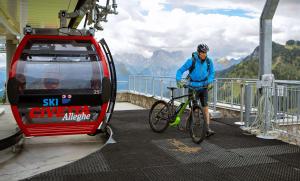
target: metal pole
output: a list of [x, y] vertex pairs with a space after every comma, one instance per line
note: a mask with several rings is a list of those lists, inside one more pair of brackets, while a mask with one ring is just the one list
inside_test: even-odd
[[240, 94], [241, 99], [240, 112], [240, 122], [243, 122], [244, 120], [243, 116], [245, 115], [243, 115], [244, 109], [243, 110], [244, 104], [244, 83], [242, 83], [241, 86], [241, 96]]
[[152, 95], [155, 96], [154, 87], [154, 77], [152, 77]]
[[133, 76], [133, 88], [134, 92], [136, 92], [136, 88], [135, 84], [136, 78], [137, 77]]
[[299, 121], [300, 113], [300, 90], [298, 89], [296, 90], [297, 98], [297, 107], [296, 105], [297, 109], [297, 123], [299, 123], [300, 119]]
[[274, 104], [273, 102], [274, 108], [274, 112], [275, 122], [277, 122], [277, 118], [278, 108], [278, 89], [277, 84], [275, 84], [274, 91]]
[[266, 107], [266, 120], [265, 118], [266, 122], [266, 129], [264, 130], [269, 131], [271, 127], [271, 123], [270, 110], [271, 112], [270, 107], [272, 105], [268, 104], [271, 102], [268, 103], [269, 97], [269, 88], [265, 88], [266, 90], [266, 95], [265, 93], [266, 97], [265, 101]]
[[259, 76], [260, 80], [263, 74], [270, 74], [273, 72], [271, 71], [272, 65], [272, 20], [279, 2], [279, 0], [267, 0], [264, 7], [262, 14], [260, 18], [260, 44], [259, 49], [260, 47], [259, 54], [259, 64], [260, 62], [259, 71]]
[[217, 97], [217, 92], [218, 90], [217, 85], [218, 87], [217, 80], [214, 81], [213, 96], [213, 100], [214, 104], [213, 107], [213, 111], [216, 112]]
[[132, 76], [130, 74], [129, 79], [129, 83], [128, 81], [129, 86], [129, 90], [130, 92], [133, 91], [133, 87], [132, 83], [133, 85]]
[[129, 93], [130, 91], [131, 86], [130, 85], [131, 81], [130, 80], [131, 76], [129, 74], [128, 79], [128, 89]]
[[231, 80], [231, 107], [233, 107], [233, 97], [234, 99], [233, 92], [233, 80]]
[[[6, 42], [6, 81], [5, 85], [7, 85], [7, 81], [9, 77], [9, 72], [11, 64], [11, 60], [12, 60], [14, 54], [17, 47], [17, 41], [15, 37], [11, 38], [13, 39], [7, 39]], [[8, 102], [8, 98], [6, 93], [6, 103]], [[5, 89], [7, 88], [6, 86]]]
[[250, 119], [251, 105], [252, 103], [251, 104], [252, 95], [251, 97], [252, 93], [252, 88], [250, 84], [246, 84], [245, 87], [245, 126], [248, 127], [250, 126]]
[[148, 89], [147, 84], [147, 78], [145, 78], [146, 80], [146, 90], [145, 92], [146, 96], [148, 92], [147, 89]]
[[260, 18], [260, 33], [259, 56], [259, 77], [261, 81], [261, 85], [263, 86], [263, 94], [265, 99], [264, 104], [265, 102], [264, 113], [264, 122], [263, 135], [258, 135], [256, 136], [262, 138], [267, 139], [273, 139], [274, 137], [270, 135], [268, 135], [268, 131], [269, 133], [271, 127], [270, 108], [271, 101], [269, 101], [269, 91], [272, 86], [274, 80], [274, 76], [272, 74], [272, 20], [279, 2], [279, 0], [267, 0]]
[[162, 86], [163, 82], [163, 81], [164, 80], [160, 79], [160, 96], [162, 100], [163, 96], [163, 92], [162, 88], [163, 84]]

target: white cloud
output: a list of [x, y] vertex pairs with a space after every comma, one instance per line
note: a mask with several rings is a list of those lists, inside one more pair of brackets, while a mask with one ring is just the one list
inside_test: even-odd
[[[212, 0], [208, 1], [190, 0], [184, 1], [184, 3], [180, 0], [153, 0], [149, 1], [135, 0], [129, 1], [118, 1], [118, 7], [119, 15], [110, 15], [108, 18], [109, 22], [104, 25], [104, 31], [96, 33], [98, 38], [104, 37], [107, 41], [113, 53], [139, 53], [149, 57], [154, 50], [162, 48], [169, 51], [182, 50], [188, 55], [195, 50], [196, 45], [202, 42], [207, 43], [211, 49], [210, 55], [214, 58], [223, 57], [234, 57], [247, 55], [258, 45], [259, 25], [259, 18], [265, 1], [257, 0]], [[286, 0], [280, 2], [273, 21], [273, 40], [282, 43], [290, 39], [300, 39], [299, 28], [300, 30], [300, 21], [297, 14], [300, 7], [300, 2], [297, 0]], [[239, 9], [247, 13], [245, 14], [253, 18], [233, 16], [218, 14], [201, 13], [193, 11], [188, 12], [183, 7], [188, 5], [197, 7], [201, 9]], [[165, 5], [170, 5], [173, 7], [166, 10]]]

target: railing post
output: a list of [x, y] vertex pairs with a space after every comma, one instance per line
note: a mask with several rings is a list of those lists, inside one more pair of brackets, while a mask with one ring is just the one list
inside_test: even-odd
[[128, 89], [127, 89], [129, 93], [130, 91], [130, 87], [131, 89], [130, 84], [130, 78], [131, 76], [129, 74], [128, 79]]
[[134, 74], [133, 79], [133, 89], [135, 93], [136, 91], [136, 78]]
[[231, 80], [231, 107], [233, 107], [233, 97], [234, 99], [233, 92], [233, 80]]
[[154, 87], [154, 77], [152, 77], [152, 95], [155, 96]]
[[146, 80], [146, 85], [145, 89], [146, 88], [145, 92], [146, 96], [148, 92], [147, 89], [148, 89], [147, 82], [147, 77], [145, 78]]
[[164, 80], [160, 79], [160, 96], [162, 100], [163, 96], [163, 92], [162, 85], [163, 87], [162, 83], [163, 85], [163, 81]]
[[[172, 92], [173, 91], [169, 91], [169, 98], [171, 98]], [[169, 82], [169, 87], [173, 86], [172, 85], [171, 79]]]
[[240, 122], [244, 122], [244, 112], [243, 114], [244, 110], [244, 98], [245, 100], [244, 91], [244, 85], [245, 87], [244, 83], [245, 82], [241, 83], [241, 90], [240, 97], [241, 101], [240, 108]]
[[136, 87], [136, 91], [139, 92], [140, 90], [140, 82], [139, 84], [140, 80], [140, 77], [136, 76], [135, 83]]
[[214, 82], [213, 93], [213, 105], [214, 103], [213, 107], [213, 111], [216, 112], [217, 97], [217, 92], [218, 90], [217, 85], [218, 87], [217, 78]]
[[265, 115], [265, 124], [264, 133], [268, 133], [266, 132], [269, 131], [271, 127], [271, 123], [270, 110], [271, 103], [269, 103], [267, 102], [269, 98], [269, 96], [270, 90], [267, 90], [271, 88], [267, 87], [267, 88], [263, 88], [265, 89], [265, 93], [266, 97], [265, 100], [265, 104], [266, 108], [265, 113], [266, 117]]
[[245, 121], [245, 126], [248, 127], [250, 126], [250, 116], [251, 108], [252, 102], [251, 104], [252, 98], [252, 88], [251, 84], [246, 84], [245, 87], [245, 119], [244, 123]]
[[300, 89], [296, 89], [295, 92], [296, 90], [297, 102], [297, 107], [296, 105], [297, 109], [297, 123], [299, 123], [300, 119], [299, 121], [300, 113]]
[[274, 108], [274, 112], [275, 122], [277, 122], [277, 118], [278, 108], [278, 88], [277, 84], [275, 84], [274, 89], [274, 100], [273, 98], [274, 104], [273, 102]]

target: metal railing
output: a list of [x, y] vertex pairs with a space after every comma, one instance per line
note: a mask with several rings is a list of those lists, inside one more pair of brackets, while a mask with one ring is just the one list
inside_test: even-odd
[[[240, 110], [240, 114], [241, 120], [249, 125], [257, 118], [259, 102], [261, 97], [262, 90], [257, 88], [257, 79], [224, 78], [217, 78], [214, 82], [214, 86], [209, 95], [209, 104], [215, 111], [217, 106], [218, 107], [235, 110]], [[269, 98], [273, 113], [271, 118], [272, 124], [277, 130], [300, 137], [300, 81], [275, 80], [275, 87], [268, 90], [269, 94]], [[131, 75], [130, 74], [128, 82], [126, 81], [118, 82], [118, 84], [128, 84], [128, 91], [135, 93], [144, 94], [150, 96], [154, 96], [160, 99], [170, 99], [170, 91], [166, 88], [169, 86], [176, 86], [176, 82], [175, 77], [167, 76], [161, 76], [157, 77], [153, 76]], [[175, 96], [184, 94], [188, 91], [185, 89], [177, 89], [174, 93]], [[291, 125], [299, 125], [299, 128], [291, 127]]]
[[[256, 87], [257, 79], [226, 78], [218, 78], [214, 80], [214, 85], [213, 89], [209, 95], [209, 102], [212, 104], [224, 105], [226, 107], [239, 109], [245, 106], [245, 97], [247, 97], [251, 104], [250, 105], [251, 110], [255, 110], [258, 105], [259, 96], [259, 92]], [[127, 90], [133, 92], [154, 96], [164, 98], [170, 98], [170, 91], [166, 88], [169, 86], [176, 86], [176, 82], [175, 77], [167, 76], [156, 76], [130, 75], [128, 81], [118, 81], [118, 88], [121, 84], [125, 85], [128, 84], [128, 89], [117, 89], [120, 90]], [[282, 93], [286, 95], [290, 98], [283, 99], [283, 98], [278, 99], [278, 104], [285, 104], [288, 99], [290, 103], [291, 102], [295, 102], [294, 98], [295, 94], [290, 92], [297, 90], [300, 86], [300, 81], [275, 80], [275, 83], [277, 92], [279, 97], [282, 97]], [[175, 95], [179, 95], [187, 91], [183, 89], [178, 89], [175, 93]], [[251, 87], [246, 91], [245, 95], [245, 87]]]
[[[219, 78], [214, 81], [214, 85], [213, 89], [209, 95], [209, 102], [211, 106], [215, 108], [217, 104], [229, 107], [238, 109], [242, 102], [241, 97], [242, 90], [244, 83], [250, 83], [255, 84], [257, 80], [251, 79], [233, 79]], [[167, 76], [162, 76], [156, 77], [152, 76], [130, 75], [128, 83], [128, 91], [154, 96], [162, 98], [170, 98], [170, 91], [166, 88], [169, 86], [176, 86], [176, 82], [175, 77]], [[184, 89], [179, 89], [174, 92], [175, 96], [188, 92]], [[256, 99], [256, 96], [253, 97]], [[255, 102], [257, 101], [252, 101]]]

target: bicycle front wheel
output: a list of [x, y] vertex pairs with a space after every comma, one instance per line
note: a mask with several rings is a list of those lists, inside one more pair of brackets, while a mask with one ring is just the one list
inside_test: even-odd
[[168, 104], [164, 101], [156, 101], [152, 106], [150, 110], [149, 117], [149, 122], [151, 129], [155, 132], [160, 133], [166, 130], [169, 124], [169, 109]]
[[204, 139], [206, 134], [206, 122], [205, 122], [203, 114], [199, 106], [194, 106], [190, 118], [190, 122], [189, 126], [190, 126], [189, 132], [193, 142], [197, 144], [201, 143]]

